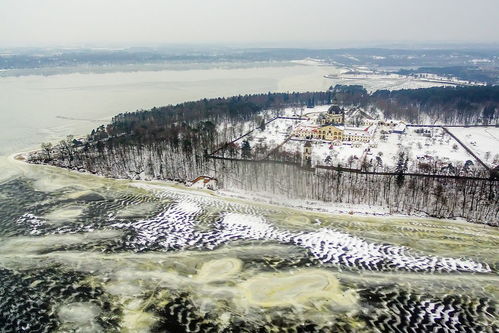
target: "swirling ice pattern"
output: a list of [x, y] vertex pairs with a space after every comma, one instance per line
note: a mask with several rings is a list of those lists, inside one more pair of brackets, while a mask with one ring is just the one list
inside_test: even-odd
[[[358, 315], [373, 332], [396, 332], [400, 333], [441, 332], [465, 333], [472, 332], [495, 333], [498, 328], [496, 324], [490, 324], [497, 315], [497, 308], [494, 301], [487, 299], [477, 299], [464, 296], [446, 295], [441, 298], [409, 292], [398, 287], [382, 286], [360, 291], [361, 299], [369, 303], [364, 312]], [[184, 294], [177, 297], [160, 309], [155, 309], [157, 313], [161, 314], [161, 320], [156, 327], [156, 331], [198, 332], [285, 332], [291, 333], [332, 332], [354, 332], [359, 331], [343, 322], [330, 323], [331, 326], [322, 327], [313, 323], [301, 323], [286, 322], [286, 318], [276, 323], [267, 323], [273, 330], [255, 329], [254, 325], [244, 322], [244, 318], [239, 318], [228, 327], [224, 329], [218, 325], [214, 319], [207, 314], [200, 313], [190, 301], [188, 295]]]
[[197, 230], [197, 217], [202, 211], [200, 207], [193, 202], [183, 201], [172, 206], [154, 218], [132, 223], [113, 223], [112, 227], [135, 231], [135, 236], [128, 241], [128, 245], [139, 251], [155, 248], [161, 248], [167, 250], [194, 249], [213, 249], [229, 242], [248, 240], [273, 241], [297, 246], [307, 249], [313, 257], [317, 258], [322, 263], [335, 265], [345, 268], [360, 269], [376, 271], [389, 270], [401, 270], [421, 272], [475, 272], [484, 273], [491, 272], [490, 267], [486, 264], [463, 259], [421, 255], [415, 253], [404, 247], [382, 244], [370, 243], [358, 237], [352, 236], [346, 233], [324, 228], [314, 232], [293, 232], [277, 228], [266, 222], [263, 217], [236, 213], [227, 213], [215, 221], [212, 229], [204, 232]]
[[486, 325], [492, 323], [497, 316], [497, 308], [495, 302], [485, 298], [477, 299], [459, 295], [446, 295], [440, 299], [427, 295], [420, 295], [401, 289], [396, 286], [383, 286], [374, 288], [369, 288], [360, 292], [360, 296], [364, 299], [369, 300], [371, 310], [364, 317], [369, 326], [381, 332], [458, 332], [462, 333], [473, 332], [497, 332], [498, 328], [496, 324]]
[[[445, 272], [491, 272], [490, 266], [468, 260], [421, 255], [403, 247], [369, 242], [344, 232], [325, 228], [310, 232], [297, 232], [274, 226], [262, 216], [270, 212], [232, 203], [228, 204], [209, 198], [196, 198], [189, 200], [184, 196], [177, 196], [168, 208], [154, 217], [133, 222], [105, 213], [108, 217], [89, 224], [79, 223], [60, 226], [51, 225], [35, 214], [25, 213], [16, 222], [26, 233], [35, 236], [57, 233], [89, 232], [105, 228], [125, 229], [126, 237], [121, 241], [128, 242], [118, 250], [148, 251], [153, 250], [185, 250], [194, 249], [211, 250], [226, 244], [239, 241], [267, 241], [296, 246], [306, 249], [313, 261], [334, 265], [344, 269], [355, 269], [379, 271], [402, 270], [428, 272], [438, 271]], [[359, 290], [360, 302], [364, 305], [359, 315], [361, 319], [372, 331], [380, 332], [498, 332], [493, 318], [497, 318], [497, 306], [493, 300], [485, 298], [475, 298], [464, 295], [442, 295], [438, 296], [414, 293], [399, 286], [369, 287]], [[312, 323], [291, 322], [263, 323], [244, 322], [244, 318], [234, 318], [229, 327], [221, 328], [218, 321], [195, 307], [187, 294], [175, 297], [162, 308], [149, 309], [163, 318], [157, 323], [157, 331], [200, 332], [247, 332], [258, 331], [257, 327], [272, 327], [284, 332], [349, 332], [357, 330], [339, 321], [335, 327], [322, 327]], [[9, 290], [8, 296], [0, 304], [0, 316], [5, 313], [4, 328], [5, 332], [15, 332], [19, 325], [28, 326], [35, 332], [49, 331], [58, 326], [56, 313], [50, 312], [60, 301], [55, 295], [59, 293], [67, 298], [66, 288], [56, 290], [44, 299], [40, 297], [48, 288], [45, 283], [36, 282], [63, 275], [56, 271], [50, 274], [45, 271], [33, 279], [25, 280], [30, 292], [24, 289], [19, 292], [41, 302], [32, 304], [12, 293], [17, 277], [7, 272], [0, 272], [0, 289]], [[113, 209], [128, 206], [130, 202], [141, 203], [144, 199], [131, 197], [123, 201], [119, 200], [113, 201]], [[88, 301], [94, 298], [95, 291], [85, 288], [83, 296], [73, 299], [80, 302]], [[213, 214], [207, 214], [201, 207], [213, 207], [218, 217], [212, 222]], [[42, 321], [29, 315], [34, 312], [44, 314]], [[93, 204], [102, 206], [107, 212], [107, 201]], [[79, 296], [80, 290], [67, 289]], [[109, 327], [116, 326], [117, 322], [108, 322]], [[106, 300], [99, 290], [99, 299]], [[72, 279], [67, 286], [74, 286]]]

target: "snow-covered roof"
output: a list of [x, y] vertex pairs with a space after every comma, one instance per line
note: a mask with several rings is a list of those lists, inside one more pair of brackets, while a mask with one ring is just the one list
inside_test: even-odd
[[368, 137], [372, 136], [366, 131], [353, 129], [349, 129], [344, 131], [344, 135], [357, 136], [361, 136]]
[[404, 131], [406, 127], [406, 124], [402, 122], [399, 123], [395, 126], [393, 130], [396, 131]]
[[357, 136], [369, 137], [372, 136], [376, 128], [376, 126], [375, 125], [371, 125], [366, 128], [361, 128], [349, 127], [345, 128], [344, 133], [344, 135]]
[[300, 125], [295, 128], [295, 131], [312, 131], [320, 127], [316, 125]]
[[323, 125], [325, 126], [322, 126], [318, 129], [321, 129], [331, 127], [341, 130], [344, 130], [345, 127], [342, 125]]
[[374, 118], [363, 110], [359, 108], [354, 108], [349, 110], [349, 114], [348, 114], [350, 118], [360, 118], [368, 120], [375, 120]]

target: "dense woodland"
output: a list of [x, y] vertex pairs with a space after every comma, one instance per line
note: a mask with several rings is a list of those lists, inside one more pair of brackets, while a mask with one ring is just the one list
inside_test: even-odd
[[385, 90], [379, 90], [370, 94], [361, 86], [356, 85], [348, 86], [336, 85], [332, 90], [340, 101], [346, 105], [360, 106], [368, 109], [372, 108], [381, 110], [386, 118], [402, 119], [410, 123], [421, 124], [434, 124], [459, 125], [496, 124], [499, 117], [499, 86], [453, 87], [437, 87], [421, 89]]
[[[34, 163], [45, 163], [117, 178], [146, 179], [165, 179], [186, 182], [200, 175], [208, 175], [218, 178], [220, 187], [281, 195], [285, 197], [320, 200], [334, 202], [388, 206], [393, 212], [410, 213], [425, 213], [432, 216], [443, 217], [459, 216], [483, 223], [498, 224], [498, 181], [408, 176], [404, 174], [403, 160], [395, 175], [366, 175], [338, 170], [311, 169], [285, 161], [285, 157], [274, 154], [269, 156], [273, 161], [251, 161], [223, 160], [210, 158], [210, 153], [246, 132], [250, 128], [262, 127], [266, 120], [278, 114], [282, 108], [291, 106], [304, 107], [313, 104], [329, 104], [335, 95], [343, 104], [378, 108], [385, 111], [388, 117], [411, 118], [415, 107], [430, 120], [440, 111], [437, 119], [452, 119], [455, 124], [458, 119], [474, 120], [480, 122], [497, 120], [498, 87], [426, 89], [390, 92], [381, 91], [369, 94], [362, 88], [354, 86], [338, 86], [326, 92], [292, 93], [273, 93], [201, 100], [117, 115], [110, 124], [97, 128], [85, 139], [77, 139], [70, 137], [56, 145], [43, 144], [41, 152], [31, 155], [30, 161]], [[454, 109], [459, 103], [469, 103], [470, 108]], [[249, 151], [243, 152], [250, 157], [251, 153], [248, 147], [239, 147]]]
[[312, 171], [293, 165], [268, 162], [254, 163], [222, 160], [217, 162], [217, 167], [223, 171], [218, 173], [226, 188], [243, 188], [248, 191], [259, 192], [293, 198], [319, 200], [327, 202], [370, 205], [389, 207], [391, 212], [396, 212], [410, 214], [417, 214], [421, 213], [436, 217], [454, 217], [459, 216], [473, 221], [497, 225], [499, 216], [498, 183], [493, 181], [408, 176], [401, 174], [397, 176], [375, 175], [368, 175], [356, 173], [316, 169]]

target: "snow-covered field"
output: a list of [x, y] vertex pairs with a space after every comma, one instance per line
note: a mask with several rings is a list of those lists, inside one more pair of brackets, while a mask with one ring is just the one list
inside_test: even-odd
[[[408, 158], [406, 171], [410, 172], [439, 173], [455, 173], [456, 169], [461, 170], [468, 174], [473, 171], [482, 169], [481, 165], [451, 136], [446, 133], [442, 128], [414, 127], [407, 127], [404, 134], [391, 133], [393, 128], [380, 126], [377, 130], [372, 140], [368, 143], [357, 143], [345, 142], [339, 145], [333, 145], [330, 141], [312, 140], [312, 165], [323, 165], [340, 166], [352, 168], [361, 168], [364, 161], [372, 167], [368, 169], [380, 171], [384, 170], [395, 171], [400, 159], [400, 153], [404, 152], [404, 159]], [[297, 126], [311, 126], [316, 124], [316, 118], [322, 113], [327, 111], [330, 105], [321, 105], [313, 108], [295, 107], [283, 109], [279, 113], [280, 117], [267, 124], [264, 129], [257, 128], [248, 135], [235, 142], [236, 149], [240, 152], [244, 141], [248, 141], [250, 145], [252, 158], [264, 158], [267, 153], [281, 145], [280, 151], [300, 155], [304, 150], [304, 141], [296, 138], [286, 141]], [[467, 127], [449, 129], [485, 162], [492, 166], [499, 164], [499, 151], [496, 147], [499, 142], [499, 128], [493, 127]]]
[[452, 84], [437, 82], [419, 80], [419, 79], [411, 77], [392, 74], [386, 75], [362, 75], [364, 76], [356, 75], [336, 75], [326, 76], [326, 78], [330, 79], [333, 86], [338, 84], [343, 85], [361, 85], [369, 91], [371, 92], [383, 89], [391, 90], [427, 88], [439, 86], [452, 86]]
[[289, 107], [281, 110], [280, 117], [304, 118], [308, 118], [311, 120], [302, 124], [313, 124], [315, 119], [319, 116], [319, 114], [323, 112], [327, 112], [331, 105], [318, 105], [312, 108], [308, 108], [304, 106], [300, 107]]
[[[408, 127], [404, 134], [387, 133], [383, 134], [381, 129], [377, 132], [374, 139], [377, 143], [377, 147], [371, 147], [366, 159], [380, 157], [384, 166], [390, 168], [395, 168], [398, 162], [400, 152], [404, 152], [409, 159], [408, 166], [408, 171], [416, 171], [418, 163], [427, 163], [431, 165], [435, 165], [439, 168], [444, 167], [450, 163], [454, 166], [466, 163], [469, 159], [476, 165], [474, 158], [449, 135], [439, 128]], [[419, 133], [416, 131], [424, 131]]]
[[[359, 146], [353, 146], [345, 144], [338, 146], [333, 146], [327, 143], [325, 144], [323, 143], [321, 144], [314, 145], [315, 150], [312, 155], [313, 160], [314, 160], [320, 165], [331, 165], [355, 168], [359, 168], [362, 157], [367, 146], [367, 144], [363, 144]], [[328, 156], [332, 157], [329, 160]]]
[[489, 127], [452, 127], [447, 129], [460, 140], [480, 158], [483, 162], [492, 167], [494, 167], [499, 164], [499, 127]]
[[281, 147], [281, 151], [283, 151], [291, 153], [299, 152], [300, 154], [303, 153], [304, 145], [304, 141], [292, 139], [287, 142]]
[[291, 134], [294, 127], [303, 121], [296, 119], [277, 118], [266, 125], [264, 129], [258, 128], [254, 130], [249, 134], [241, 138], [234, 142], [237, 147], [242, 148], [244, 142], [248, 140], [251, 150], [252, 157], [260, 158], [262, 154], [267, 153], [274, 149], [284, 142]]
[[[358, 146], [352, 146], [348, 144], [333, 146], [331, 142], [316, 140], [312, 141], [312, 165], [327, 165], [359, 168], [361, 160], [365, 150], [369, 146], [366, 144], [362, 144]], [[304, 142], [299, 140], [291, 140], [282, 145], [282, 150], [292, 153], [297, 152], [302, 153]]]
[[[378, 165], [377, 169], [387, 168], [390, 170], [394, 170], [399, 160], [399, 155], [402, 151], [408, 159], [408, 171], [420, 171], [417, 166], [421, 163], [427, 164], [439, 171], [451, 164], [455, 167], [462, 166], [470, 159], [476, 167], [479, 167], [474, 158], [455, 140], [440, 128], [407, 127], [405, 134], [388, 133], [388, 129], [380, 128], [371, 143], [343, 144], [334, 147], [330, 142], [315, 140], [312, 147], [312, 165], [328, 165], [359, 168], [365, 156], [366, 162], [376, 165], [380, 159], [382, 164]], [[303, 151], [303, 142], [292, 140], [283, 145], [282, 149], [289, 152]]]

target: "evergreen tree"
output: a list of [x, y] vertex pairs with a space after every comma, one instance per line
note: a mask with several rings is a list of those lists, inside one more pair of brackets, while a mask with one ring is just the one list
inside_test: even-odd
[[266, 126], [265, 119], [262, 119], [260, 124], [260, 128], [263, 132], [265, 130]]
[[483, 110], [483, 116], [486, 123], [489, 123], [494, 117], [496, 106], [494, 105], [487, 105]]
[[403, 185], [405, 176], [404, 175], [404, 174], [407, 170], [407, 166], [408, 160], [405, 156], [405, 152], [400, 152], [399, 155], [399, 159], [396, 168], [397, 177], [396, 180], [397, 185], [400, 187]]
[[241, 151], [241, 157], [244, 158], [251, 158], [251, 147], [249, 142], [247, 141], [249, 140], [244, 140], [242, 144]]

